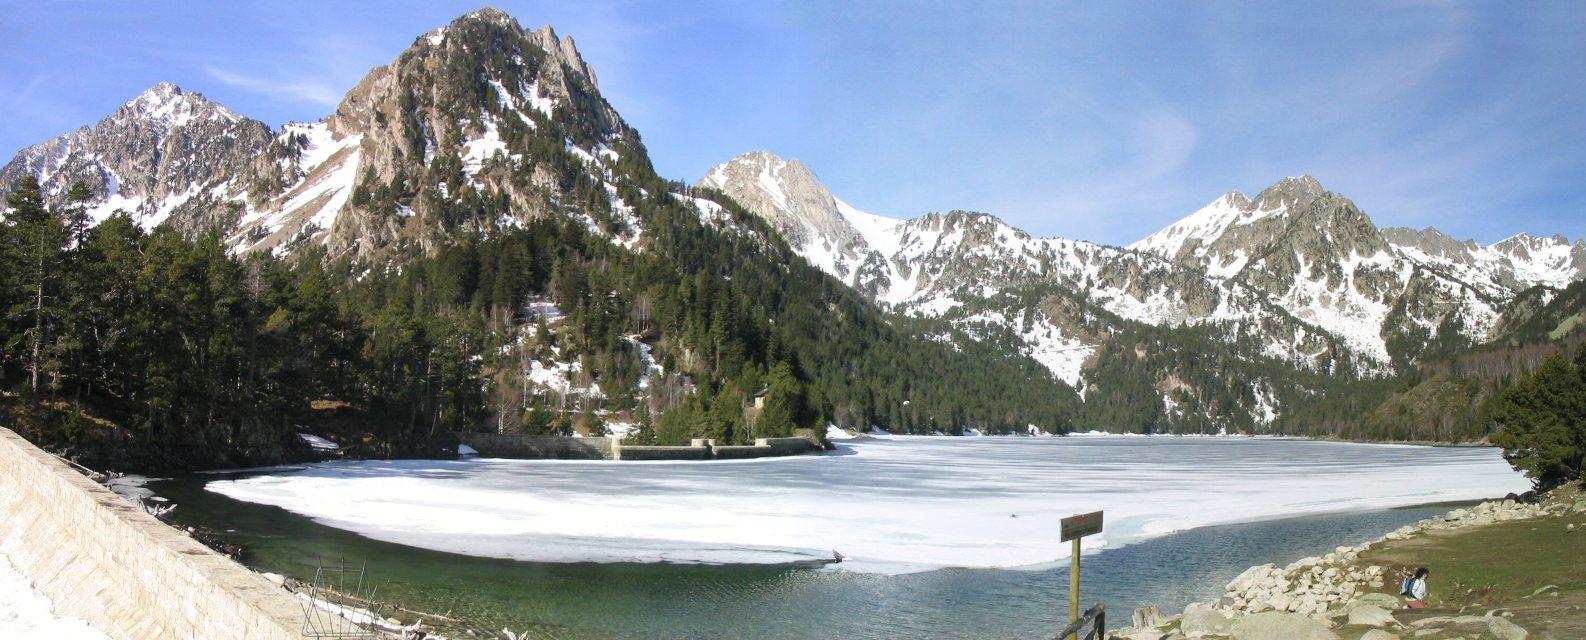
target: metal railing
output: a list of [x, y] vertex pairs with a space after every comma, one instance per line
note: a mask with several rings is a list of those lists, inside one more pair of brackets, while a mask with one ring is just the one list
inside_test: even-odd
[[1068, 640], [1072, 638], [1079, 640], [1105, 640], [1106, 635], [1105, 612], [1104, 604], [1098, 603], [1082, 613], [1077, 620], [1073, 621], [1056, 636], [1055, 640]]
[[350, 640], [372, 640], [380, 636], [373, 628], [382, 621], [386, 606], [376, 601], [376, 589], [367, 579], [367, 563], [349, 570], [341, 560], [336, 567], [325, 567], [322, 563], [316, 570], [314, 580], [298, 591], [303, 610], [302, 633], [311, 638], [332, 638]]

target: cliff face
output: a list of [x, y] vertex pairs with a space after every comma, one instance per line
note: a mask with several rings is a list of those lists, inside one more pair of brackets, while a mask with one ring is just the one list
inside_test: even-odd
[[[0, 196], [25, 174], [38, 178], [52, 202], [58, 203], [73, 182], [84, 182], [92, 191], [91, 214], [96, 221], [122, 210], [148, 229], [170, 220], [188, 234], [219, 230], [236, 250], [286, 252], [322, 245], [334, 256], [373, 258], [404, 244], [430, 248], [460, 230], [482, 231], [548, 214], [573, 185], [566, 174], [549, 166], [552, 156], [571, 155], [589, 165], [590, 179], [599, 179], [623, 155], [644, 155], [638, 136], [601, 97], [594, 72], [581, 57], [572, 38], [559, 38], [549, 26], [530, 32], [499, 10], [483, 9], [421, 36], [391, 63], [371, 71], [325, 119], [310, 123], [286, 123], [278, 131], [168, 83], [154, 86], [99, 123], [25, 149], [0, 171]], [[550, 149], [535, 139], [534, 129], [553, 124], [569, 135]], [[486, 220], [477, 201], [500, 197], [511, 202]], [[457, 212], [456, 201], [468, 200], [467, 212]]]

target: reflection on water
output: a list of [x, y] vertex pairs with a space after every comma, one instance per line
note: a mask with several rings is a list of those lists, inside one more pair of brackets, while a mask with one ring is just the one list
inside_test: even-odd
[[[368, 564], [383, 597], [420, 610], [451, 613], [490, 629], [531, 630], [531, 637], [591, 639], [620, 638], [674, 639], [755, 637], [781, 639], [878, 638], [960, 639], [1049, 637], [1066, 617], [1067, 568], [1032, 571], [949, 569], [891, 576], [830, 570], [812, 566], [534, 563], [464, 556], [375, 541], [273, 507], [240, 502], [201, 489], [210, 476], [157, 482], [150, 487], [181, 505], [175, 514], [180, 522], [224, 532], [249, 550], [246, 562], [260, 570], [310, 578], [318, 558]], [[1448, 510], [1442, 506], [1328, 515], [1195, 529], [1085, 556], [1084, 601], [1107, 603], [1115, 619], [1125, 619], [1131, 607], [1153, 604], [1167, 610], [1221, 595], [1221, 586], [1250, 564], [1284, 562], [1373, 538], [1405, 524]]]

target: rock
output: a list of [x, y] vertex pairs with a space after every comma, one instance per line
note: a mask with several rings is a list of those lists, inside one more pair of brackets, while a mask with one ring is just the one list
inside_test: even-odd
[[1393, 633], [1380, 629], [1371, 629], [1361, 636], [1360, 640], [1399, 640], [1399, 636]]
[[1369, 604], [1364, 604], [1349, 609], [1347, 625], [1356, 625], [1374, 627], [1395, 626], [1399, 623], [1388, 610]]
[[1339, 636], [1333, 632], [1324, 624], [1307, 616], [1296, 614], [1276, 612], [1270, 612], [1251, 615], [1234, 622], [1232, 637], [1236, 640], [1339, 640]]
[[1403, 604], [1401, 600], [1395, 596], [1387, 594], [1375, 592], [1371, 592], [1359, 595], [1344, 606], [1347, 611], [1351, 606], [1369, 605], [1373, 605], [1383, 609], [1391, 611], [1400, 608]]
[[1576, 529], [1576, 525], [1572, 523], [1571, 524], [1567, 524], [1566, 529], [1568, 531], [1573, 531]]
[[1483, 637], [1489, 640], [1527, 640], [1528, 632], [1518, 625], [1502, 617], [1496, 616], [1486, 616], [1487, 629]]
[[1485, 632], [1487, 625], [1487, 618], [1479, 616], [1467, 616], [1443, 617], [1429, 617], [1411, 622], [1410, 626], [1418, 630], [1414, 635], [1418, 637], [1440, 633], [1459, 634], [1469, 633], [1478, 634]]
[[1295, 570], [1306, 569], [1321, 563], [1321, 559], [1318, 557], [1306, 557], [1294, 562], [1287, 567], [1291, 571]]
[[1149, 606], [1141, 608], [1136, 608], [1133, 613], [1131, 621], [1133, 627], [1144, 629], [1148, 628], [1152, 628], [1160, 626], [1163, 617], [1161, 612], [1156, 606]]
[[1168, 635], [1163, 631], [1159, 629], [1142, 629], [1130, 627], [1109, 631], [1109, 638], [1118, 638], [1124, 640], [1161, 640]]
[[1556, 585], [1549, 584], [1539, 588], [1532, 593], [1530, 597], [1533, 597], [1549, 591], [1558, 589], [1560, 588]]
[[269, 581], [279, 586], [284, 586], [286, 580], [283, 575], [274, 573], [265, 572], [260, 574]]
[[1248, 568], [1226, 586], [1226, 592], [1242, 592], [1263, 582], [1276, 567], [1271, 563]]
[[1209, 635], [1226, 635], [1231, 632], [1232, 622], [1228, 617], [1214, 610], [1209, 606], [1202, 603], [1194, 603], [1185, 608], [1179, 629], [1189, 638], [1197, 638]]

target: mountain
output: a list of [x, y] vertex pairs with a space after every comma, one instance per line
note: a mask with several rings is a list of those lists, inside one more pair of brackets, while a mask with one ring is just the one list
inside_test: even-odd
[[[1380, 229], [1353, 203], [1308, 177], [1285, 179], [1252, 198], [1234, 192], [1128, 248], [1030, 235], [987, 213], [949, 210], [903, 219], [865, 213], [839, 199], [804, 164], [759, 151], [715, 167], [694, 187], [657, 176], [639, 135], [601, 95], [596, 74], [572, 42], [547, 27], [531, 31], [500, 10], [483, 9], [419, 36], [389, 64], [371, 70], [324, 119], [272, 128], [170, 84], [156, 85], [98, 123], [24, 150], [0, 171], [0, 192], [10, 194], [32, 177], [49, 205], [64, 207], [67, 187], [81, 181], [92, 194], [85, 208], [102, 227], [118, 210], [155, 237], [172, 229], [199, 246], [213, 236], [230, 256], [267, 255], [293, 268], [341, 275], [332, 294], [375, 342], [416, 330], [391, 324], [411, 314], [450, 329], [425, 336], [463, 336], [445, 352], [476, 358], [452, 377], [460, 407], [482, 392], [488, 407], [442, 409], [433, 384], [412, 392], [437, 424], [490, 417], [498, 429], [522, 429], [553, 396], [556, 416], [571, 411], [629, 424], [659, 414], [671, 439], [744, 426], [752, 395], [776, 379], [795, 392], [798, 421], [917, 431], [1064, 429], [1072, 425], [1124, 430], [1267, 430], [1343, 382], [1382, 382], [1492, 338], [1515, 321], [1511, 308], [1582, 277], [1586, 243], [1520, 236], [1486, 247], [1455, 241], [1433, 230]], [[412, 381], [396, 378], [341, 390], [352, 396]]]
[[1150, 252], [1215, 278], [1241, 282], [1256, 288], [1291, 313], [1343, 339], [1380, 366], [1401, 370], [1428, 350], [1466, 347], [1484, 342], [1507, 304], [1521, 291], [1534, 286], [1562, 287], [1586, 274], [1570, 256], [1571, 246], [1562, 238], [1540, 240], [1521, 235], [1485, 248], [1457, 241], [1435, 230], [1379, 229], [1352, 201], [1324, 189], [1313, 177], [1286, 178], [1251, 199], [1237, 192], [1229, 193], [1191, 215], [1129, 247]]
[[[59, 269], [27, 269], [31, 290], [50, 289], [52, 347], [19, 315], [0, 320], [0, 339], [33, 342], [38, 349], [0, 352], [1, 380], [52, 378], [29, 389], [81, 389], [104, 423], [138, 427], [73, 442], [100, 442], [104, 456], [133, 450], [188, 458], [163, 464], [217, 465], [208, 447], [175, 447], [178, 441], [215, 443], [234, 464], [294, 438], [289, 425], [343, 425], [350, 437], [385, 452], [428, 450], [436, 434], [473, 429], [529, 433], [603, 433], [607, 424], [637, 431], [644, 442], [683, 443], [696, 436], [737, 443], [827, 424], [925, 433], [1067, 431], [1079, 398], [1032, 357], [980, 342], [960, 327], [933, 321], [895, 322], [865, 296], [798, 258], [776, 231], [726, 195], [657, 176], [638, 134], [601, 95], [596, 75], [571, 38], [524, 28], [504, 12], [484, 8], [418, 37], [390, 63], [370, 71], [325, 119], [270, 128], [171, 85], [159, 85], [96, 125], [27, 149], [6, 166], [0, 188], [27, 214], [0, 222], [43, 226], [75, 206], [64, 193], [77, 180], [90, 187], [93, 226], [80, 242], [38, 246]], [[193, 349], [190, 334], [218, 351], [205, 358], [177, 358]], [[16, 304], [8, 273], [0, 273], [0, 306]]]
[[[644, 155], [636, 134], [600, 96], [594, 74], [570, 38], [559, 39], [550, 26], [527, 32], [505, 13], [486, 8], [423, 35], [390, 64], [372, 70], [325, 119], [310, 123], [287, 123], [276, 130], [167, 82], [135, 97], [99, 123], [25, 149], [0, 171], [0, 196], [23, 175], [37, 176], [51, 202], [58, 202], [71, 182], [82, 181], [94, 191], [89, 206], [95, 221], [123, 210], [148, 229], [172, 218], [190, 230], [219, 229], [233, 249], [284, 251], [321, 244], [334, 256], [371, 256], [408, 241], [432, 246], [439, 237], [461, 228], [480, 230], [510, 226], [552, 212], [551, 203], [571, 185], [558, 184], [540, 165], [542, 155], [572, 155], [600, 172], [627, 152]], [[525, 153], [533, 129], [552, 123], [567, 127], [566, 141], [538, 154]], [[512, 204], [492, 219], [483, 219], [477, 200], [504, 194]], [[473, 210], [457, 212], [457, 200]]]
[[253, 159], [268, 148], [274, 135], [264, 123], [241, 116], [197, 93], [184, 92], [174, 84], [160, 83], [138, 95], [99, 122], [20, 151], [0, 172], [0, 195], [9, 194], [13, 185], [24, 175], [36, 176], [49, 200], [57, 205], [74, 182], [83, 182], [93, 193], [89, 214], [99, 222], [118, 209], [131, 214], [141, 225], [151, 228], [168, 220], [183, 227], [196, 227], [233, 214], [232, 207], [212, 205], [235, 203], [245, 195]]
[[[912, 317], [939, 318], [985, 338], [1002, 331], [1060, 378], [1088, 394], [1097, 389], [1092, 380], [1117, 366], [1117, 354], [1131, 351], [1160, 361], [1131, 369], [1139, 390], [1160, 398], [1167, 424], [1191, 402], [1212, 421], [1259, 425], [1271, 422], [1284, 408], [1274, 405], [1277, 389], [1326, 386], [1326, 378], [1378, 378], [1402, 372], [1424, 357], [1466, 348], [1488, 340], [1516, 295], [1533, 286], [1557, 287], [1581, 278], [1578, 243], [1521, 236], [1485, 248], [1455, 241], [1434, 230], [1379, 229], [1354, 203], [1307, 176], [1283, 179], [1253, 198], [1234, 191], [1126, 249], [1060, 238], [1034, 238], [988, 214], [956, 211], [899, 219], [864, 213], [831, 194], [804, 164], [761, 151], [746, 154], [711, 169], [697, 186], [726, 194], [772, 224], [809, 261], [893, 311]], [[1243, 371], [1245, 390], [1217, 402], [1216, 380], [1187, 380], [1182, 359], [1162, 357], [1187, 348]]]

